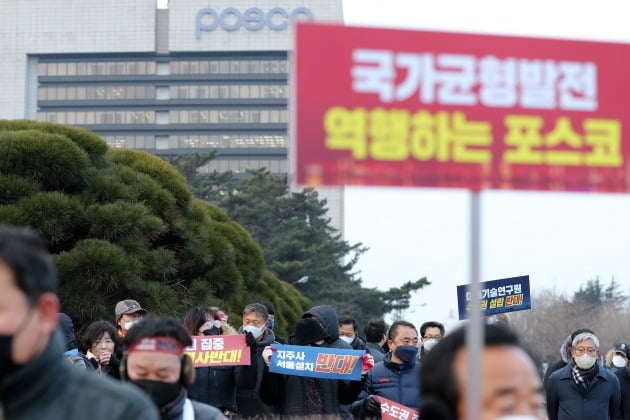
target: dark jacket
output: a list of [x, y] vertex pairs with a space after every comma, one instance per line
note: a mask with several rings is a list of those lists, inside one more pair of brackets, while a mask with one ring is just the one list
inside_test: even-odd
[[621, 394], [619, 382], [616, 376], [608, 372], [601, 367], [586, 391], [578, 387], [572, 377], [572, 365], [570, 364], [550, 375], [546, 388], [547, 398], [547, 407], [550, 420], [621, 420]]
[[255, 357], [257, 364], [257, 370], [255, 376], [255, 384], [253, 388], [240, 387], [237, 383], [236, 401], [240, 417], [269, 417], [273, 416], [273, 410], [260, 399], [260, 390], [265, 364], [262, 355], [263, 350], [266, 346], [271, 345], [276, 342], [274, 332], [266, 328], [260, 340], [257, 344]]
[[266, 365], [261, 386], [261, 397], [266, 404], [279, 407], [278, 413], [285, 415], [306, 415], [313, 414], [306, 409], [306, 396], [307, 382], [314, 382], [321, 392], [323, 414], [330, 415], [340, 415], [340, 404], [350, 404], [355, 400], [362, 388], [363, 381], [351, 381], [311, 378], [289, 375], [283, 375], [269, 372]]
[[352, 349], [352, 347], [339, 338], [339, 332], [338, 319], [335, 309], [328, 305], [321, 305], [312, 308], [303, 315], [303, 318], [310, 317], [315, 317], [321, 324], [326, 333], [330, 337], [325, 346], [331, 348]]
[[251, 389], [256, 386], [257, 358], [252, 354], [252, 363], [248, 366], [231, 366], [199, 367], [194, 370], [196, 374], [194, 383], [188, 387], [188, 397], [193, 400], [216, 407], [222, 410], [229, 410], [235, 412], [241, 412], [236, 400], [237, 388], [246, 389]]
[[384, 358], [386, 353], [385, 352], [381, 346], [377, 343], [367, 342], [366, 345], [366, 350], [369, 354], [373, 356], [375, 364], [381, 362]]
[[159, 419], [156, 408], [146, 395], [131, 384], [124, 384], [72, 366], [62, 358], [64, 349], [61, 334], [54, 334], [45, 350], [35, 359], [9, 375], [0, 378], [0, 405], [7, 420], [30, 420], [34, 419], [61, 420], [83, 419], [98, 420], [132, 419], [153, 420]]
[[86, 357], [89, 362], [91, 367], [98, 373], [105, 375], [118, 380], [120, 379], [120, 362], [116, 355], [112, 354], [108, 365], [104, 366], [101, 366], [96, 358], [90, 353]]
[[366, 344], [364, 340], [357, 336], [356, 335], [350, 345], [355, 350], [366, 350]]
[[618, 370], [615, 373], [620, 383], [621, 393], [621, 406], [622, 416], [623, 420], [630, 420], [630, 365]]
[[377, 395], [391, 400], [415, 410], [419, 410], [420, 404], [420, 398], [419, 394], [420, 386], [420, 364], [414, 360], [412, 363], [398, 364], [391, 361], [391, 353], [388, 353], [382, 362], [376, 364], [373, 369], [369, 372], [362, 390], [356, 402], [352, 404], [352, 412], [355, 416], [364, 417], [371, 415], [363, 411], [363, 400], [370, 395]]

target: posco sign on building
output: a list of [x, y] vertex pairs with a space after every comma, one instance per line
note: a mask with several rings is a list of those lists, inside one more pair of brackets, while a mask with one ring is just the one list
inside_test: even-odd
[[219, 28], [228, 31], [234, 31], [244, 28], [250, 31], [258, 31], [265, 27], [275, 31], [286, 30], [290, 23], [297, 21], [301, 17], [307, 21], [313, 21], [313, 14], [310, 9], [303, 7], [298, 7], [289, 12], [288, 10], [279, 7], [275, 7], [267, 11], [257, 8], [249, 8], [242, 12], [236, 8], [230, 7], [219, 12], [211, 8], [203, 8], [197, 13], [195, 23], [195, 31], [197, 39], [201, 38], [202, 31], [212, 31]]
[[239, 7], [237, 2], [230, 0], [210, 1], [206, 0], [192, 1], [170, 0], [169, 5], [169, 50], [174, 51], [224, 51], [237, 50], [246, 51], [291, 50], [293, 39], [293, 24], [298, 21], [342, 22], [341, 0], [324, 0], [308, 1], [300, 0], [288, 1], [258, 0], [253, 7]]

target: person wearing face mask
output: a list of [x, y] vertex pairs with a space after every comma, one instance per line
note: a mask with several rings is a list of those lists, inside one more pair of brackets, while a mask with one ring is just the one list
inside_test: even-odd
[[195, 374], [192, 359], [184, 353], [184, 349], [192, 344], [189, 334], [180, 323], [173, 319], [148, 316], [131, 329], [125, 338], [125, 346], [126, 352], [121, 363], [121, 376], [124, 381], [128, 381], [146, 393], [153, 401], [159, 410], [162, 420], [180, 420], [197, 419], [222, 420], [226, 418], [217, 408], [188, 398], [187, 387], [193, 383]]
[[126, 334], [130, 328], [134, 325], [147, 313], [146, 309], [143, 309], [136, 300], [127, 299], [120, 301], [116, 304], [115, 309], [116, 324], [118, 328], [119, 339], [124, 340]]
[[428, 351], [429, 351], [441, 340], [445, 333], [444, 325], [438, 322], [434, 321], [429, 321], [422, 324], [420, 328], [420, 332], [422, 347], [420, 353], [420, 359], [422, 359]]
[[253, 347], [252, 358], [257, 362], [257, 368], [253, 375], [255, 382], [254, 387], [249, 387], [237, 386], [236, 399], [240, 417], [246, 418], [250, 417], [265, 418], [273, 416], [273, 409], [263, 402], [260, 396], [260, 389], [265, 365], [262, 354], [264, 348], [277, 342], [274, 331], [272, 331], [268, 310], [266, 305], [262, 303], [252, 303], [245, 307], [242, 315], [243, 325], [239, 331], [251, 333], [255, 340], [255, 346]]
[[628, 364], [628, 360], [625, 352], [629, 349], [628, 345], [624, 343], [619, 343], [621, 344], [616, 345], [613, 351], [612, 356], [610, 362], [607, 366], [608, 370], [612, 373], [614, 373], [618, 370], [624, 368]]
[[[338, 416], [340, 412], [340, 405], [352, 403], [360, 392], [365, 376], [359, 381], [350, 381], [307, 377], [291, 375], [284, 375], [270, 372], [268, 368], [273, 349], [268, 345], [263, 352], [263, 358], [265, 366], [260, 392], [262, 400], [272, 407], [277, 407], [277, 414], [284, 416]], [[312, 318], [299, 320], [294, 329], [294, 345], [303, 346], [325, 347], [330, 337], [317, 320]], [[363, 365], [365, 374], [373, 364], [373, 359], [368, 355], [371, 360]]]
[[357, 400], [352, 405], [352, 413], [359, 418], [379, 417], [381, 411], [380, 406], [381, 402], [379, 396], [391, 400], [415, 410], [419, 410], [420, 404], [420, 367], [417, 361], [418, 347], [418, 332], [413, 324], [405, 321], [395, 321], [388, 331], [388, 344], [390, 351], [381, 362], [376, 364], [368, 374], [362, 390]]
[[[618, 368], [615, 372], [615, 374], [618, 379], [620, 383], [621, 391], [621, 404], [622, 416], [623, 420], [630, 420], [630, 366], [627, 361], [626, 365]], [[626, 344], [626, 348], [628, 348], [628, 353], [626, 353], [626, 361], [630, 355], [630, 348]]]
[[[365, 342], [358, 336], [358, 325], [355, 319], [348, 316], [340, 316], [338, 321], [339, 327], [339, 339], [350, 345], [353, 350], [366, 350]], [[352, 417], [350, 405], [342, 405], [340, 414], [342, 419], [351, 419]]]
[[589, 333], [580, 333], [573, 339], [571, 349], [572, 360], [567, 366], [551, 374], [546, 387], [547, 395], [547, 407], [550, 420], [581, 419], [596, 420], [621, 419], [621, 392], [618, 378], [609, 372], [598, 363], [600, 343], [596, 335]]
[[[195, 368], [195, 380], [188, 388], [188, 395], [190, 399], [202, 402], [217, 407], [227, 416], [232, 416], [240, 411], [237, 404], [236, 397], [237, 388], [250, 389], [255, 386], [255, 377], [257, 369], [257, 360], [252, 356], [252, 364], [248, 366], [227, 366], [199, 367]], [[213, 336], [222, 335], [224, 331], [217, 310], [207, 307], [195, 307], [188, 311], [183, 321], [183, 326], [191, 336]], [[256, 343], [252, 334], [248, 333], [246, 339], [252, 353]]]
[[52, 259], [41, 237], [32, 230], [15, 228], [0, 227], [0, 417], [9, 420], [29, 420], [33, 419], [64, 420], [86, 419], [97, 420], [121, 420], [126, 419], [155, 420], [159, 418], [156, 409], [147, 397], [133, 386], [110, 380], [83, 369], [78, 369], [64, 360], [65, 340], [58, 326], [60, 305], [57, 295], [57, 281]]
[[339, 327], [339, 338], [343, 341], [350, 345], [354, 350], [366, 350], [366, 346], [364, 341], [358, 336], [358, 325], [355, 319], [348, 316], [341, 316], [338, 321]]

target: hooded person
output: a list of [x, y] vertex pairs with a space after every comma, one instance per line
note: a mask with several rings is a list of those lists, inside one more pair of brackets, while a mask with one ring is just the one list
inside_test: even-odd
[[334, 308], [328, 305], [320, 305], [312, 308], [303, 314], [302, 319], [312, 318], [318, 321], [319, 324], [323, 329], [328, 337], [322, 347], [345, 349], [352, 349], [352, 346], [340, 339], [339, 334], [338, 316]]
[[58, 327], [64, 337], [65, 345], [64, 358], [71, 364], [77, 367], [84, 368], [92, 368], [92, 366], [89, 362], [85, 354], [79, 351], [78, 346], [78, 340], [76, 336], [72, 319], [65, 313], [62, 312], [58, 314], [59, 319]]
[[[326, 379], [292, 375], [283, 375], [270, 372], [268, 367], [273, 349], [269, 345], [263, 352], [263, 359], [267, 365], [265, 369], [261, 386], [261, 398], [267, 405], [278, 407], [279, 414], [286, 416], [320, 416], [333, 415], [338, 416], [342, 405], [351, 404], [359, 394], [366, 376], [363, 376], [361, 381], [349, 381], [333, 379]], [[330, 336], [315, 318], [306, 318], [301, 320], [296, 324], [294, 332], [294, 344], [300, 346], [327, 347]], [[373, 359], [370, 355], [371, 361], [364, 365], [365, 375], [373, 365]], [[333, 325], [337, 327], [336, 321]]]

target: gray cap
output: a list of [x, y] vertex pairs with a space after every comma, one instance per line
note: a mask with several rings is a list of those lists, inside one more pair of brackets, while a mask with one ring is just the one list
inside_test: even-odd
[[115, 309], [116, 322], [118, 322], [123, 315], [128, 314], [132, 314], [137, 312], [141, 312], [143, 314], [147, 313], [147, 311], [141, 307], [139, 303], [135, 300], [129, 299], [124, 300], [120, 301], [116, 304]]

